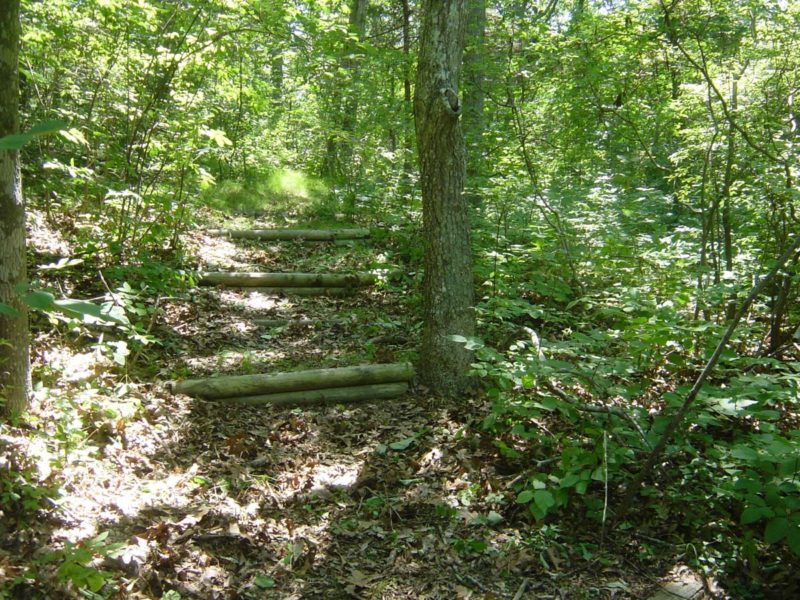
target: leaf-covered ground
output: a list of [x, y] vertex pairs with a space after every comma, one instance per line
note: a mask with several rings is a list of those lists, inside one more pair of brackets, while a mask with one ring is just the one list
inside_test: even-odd
[[[412, 296], [413, 274], [384, 284], [347, 299], [318, 298], [296, 299], [201, 287], [186, 296], [161, 299], [150, 331], [163, 343], [135, 357], [139, 369], [153, 374], [152, 384], [125, 377], [102, 350], [60, 329], [36, 340], [37, 375], [46, 382], [37, 392], [33, 413], [45, 440], [59, 440], [60, 457], [21, 430], [3, 440], [5, 447], [29, 454], [37, 478], [62, 488], [48, 518], [5, 526], [7, 536], [0, 559], [0, 577], [24, 579], [24, 565], [38, 564], [39, 582], [15, 586], [17, 597], [81, 597], [74, 584], [81, 579], [56, 570], [70, 554], [57, 554], [67, 541], [89, 550], [87, 581], [98, 572], [108, 598], [386, 598], [509, 598], [646, 598], [681, 560], [680, 551], [643, 526], [638, 533], [603, 532], [579, 513], [537, 523], [517, 500], [513, 487], [526, 472], [500, 455], [492, 439], [477, 426], [490, 409], [480, 394], [448, 401], [434, 399], [418, 384], [403, 399], [344, 406], [306, 408], [236, 407], [169, 394], [165, 381], [176, 377], [280, 371], [409, 359], [417, 344], [419, 326]], [[187, 240], [200, 269], [279, 271], [350, 271], [393, 267], [383, 262], [390, 239], [354, 244], [236, 243], [197, 232]], [[316, 324], [266, 329], [252, 325], [256, 317], [312, 318]], [[86, 541], [108, 532], [93, 546]]]

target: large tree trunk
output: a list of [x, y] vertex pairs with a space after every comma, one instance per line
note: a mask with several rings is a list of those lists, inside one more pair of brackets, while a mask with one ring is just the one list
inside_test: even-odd
[[451, 336], [470, 336], [474, 334], [473, 283], [468, 207], [463, 194], [465, 171], [465, 146], [459, 123], [462, 108], [458, 95], [459, 77], [464, 44], [466, 0], [424, 0], [422, 8], [422, 26], [414, 104], [422, 193], [425, 248], [424, 301], [424, 324], [420, 370], [422, 378], [434, 392], [451, 396], [465, 386], [472, 356], [463, 343], [455, 342]]
[[[0, 313], [0, 410], [8, 415], [18, 414], [27, 408], [29, 380], [28, 321], [26, 307], [20, 301], [14, 288], [26, 281], [25, 236], [25, 212], [21, 189], [19, 155], [17, 151], [0, 150], [0, 302], [15, 309], [19, 314], [15, 316]], [[0, 0], [0, 137], [17, 133], [19, 128], [18, 105], [18, 52], [20, 28], [19, 19], [19, 0]]]

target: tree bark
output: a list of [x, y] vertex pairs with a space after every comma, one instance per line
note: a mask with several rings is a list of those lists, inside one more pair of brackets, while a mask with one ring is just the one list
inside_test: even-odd
[[467, 149], [466, 171], [468, 184], [472, 184], [465, 194], [470, 204], [477, 207], [480, 203], [480, 194], [474, 186], [476, 182], [470, 181], [478, 176], [482, 171], [481, 143], [485, 124], [483, 113], [484, 107], [483, 81], [484, 77], [484, 52], [486, 28], [486, 0], [473, 0], [469, 5], [467, 32], [467, 48], [464, 58], [464, 67], [466, 83], [464, 87], [464, 127]]
[[[20, 300], [15, 288], [26, 281], [25, 210], [22, 194], [19, 155], [18, 151], [0, 150], [0, 301], [16, 310], [19, 315], [13, 316], [0, 313], [0, 410], [7, 415], [17, 415], [27, 409], [30, 378], [27, 308]], [[0, 0], [0, 137], [19, 133], [19, 117], [18, 113], [19, 91], [18, 58], [20, 29], [19, 14], [20, 0]]]
[[226, 237], [233, 239], [248, 239], [268, 241], [331, 241], [355, 239], [362, 239], [370, 237], [369, 229], [353, 228], [349, 229], [320, 230], [298, 229], [273, 229], [239, 230], [213, 229], [208, 230], [208, 234], [213, 236]]
[[425, 247], [424, 304], [424, 323], [421, 358], [421, 377], [434, 393], [452, 396], [465, 386], [472, 356], [463, 343], [453, 342], [452, 335], [469, 336], [474, 334], [473, 285], [468, 207], [463, 194], [465, 171], [465, 146], [459, 123], [462, 107], [458, 95], [459, 76], [464, 45], [466, 0], [424, 0], [422, 7], [422, 25], [414, 103], [418, 151], [423, 202], [423, 224]]
[[398, 383], [391, 383], [334, 388], [267, 394], [250, 396], [223, 398], [222, 401], [234, 404], [255, 405], [290, 406], [325, 404], [329, 405], [342, 403], [393, 398], [405, 394], [408, 389], [408, 384], [403, 381]]
[[191, 379], [171, 384], [172, 392], [209, 399], [229, 398], [268, 394], [379, 384], [405, 382], [414, 377], [413, 367], [407, 363], [395, 363], [392, 364], [368, 365], [342, 368], [320, 369], [283, 373], [216, 377], [204, 379]]
[[376, 279], [374, 275], [367, 273], [350, 274], [312, 273], [250, 273], [228, 272], [210, 272], [202, 275], [199, 285], [222, 285], [238, 287], [294, 287], [351, 288], [372, 285]]

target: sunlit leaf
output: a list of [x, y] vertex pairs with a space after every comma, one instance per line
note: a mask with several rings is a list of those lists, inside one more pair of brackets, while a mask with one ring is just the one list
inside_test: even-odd
[[66, 128], [69, 125], [63, 121], [53, 120], [40, 123], [35, 125], [29, 130], [23, 133], [6, 136], [0, 139], [0, 150], [20, 150], [25, 144], [38, 137], [54, 133]]
[[389, 448], [400, 451], [405, 450], [413, 444], [417, 437], [412, 436], [399, 441], [394, 442], [389, 444]]

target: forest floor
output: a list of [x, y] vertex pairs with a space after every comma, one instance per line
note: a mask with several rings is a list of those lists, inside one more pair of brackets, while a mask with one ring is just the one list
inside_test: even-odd
[[[451, 599], [648, 598], [664, 576], [680, 567], [680, 547], [665, 543], [657, 531], [607, 532], [578, 513], [539, 523], [515, 499], [513, 484], [526, 474], [510, 465], [479, 426], [491, 404], [479, 394], [447, 401], [435, 398], [418, 384], [402, 399], [360, 404], [303, 408], [235, 407], [168, 393], [164, 382], [177, 377], [283, 371], [404, 360], [412, 357], [418, 342], [418, 310], [409, 306], [409, 292], [403, 285], [387, 284], [368, 289], [351, 298], [288, 298], [214, 288], [197, 288], [187, 297], [161, 299], [151, 333], [162, 342], [134, 358], [154, 376], [151, 384], [124, 377], [98, 347], [86, 348], [75, 342], [58, 346], [55, 334], [41, 334], [35, 343], [37, 373], [53, 373], [47, 392], [38, 391], [32, 412], [48, 436], [63, 438], [55, 516], [14, 531], [0, 555], [3, 576], [70, 540], [94, 555], [94, 562], [73, 560], [101, 575], [110, 598], [278, 598]], [[357, 271], [380, 268], [386, 240], [339, 244], [261, 243], [232, 241], [195, 232], [186, 240], [199, 269], [254, 271]], [[52, 587], [43, 597], [81, 597], [74, 591], [77, 575], [59, 575], [41, 559], [42, 570], [52, 569]], [[318, 318], [318, 324], [267, 329], [254, 327], [252, 318]], [[89, 438], [70, 438], [70, 413], [57, 398], [68, 398]], [[51, 477], [44, 449], [27, 447], [30, 457], [40, 456], [39, 477]], [[107, 537], [92, 544], [85, 541], [107, 532]], [[54, 555], [69, 560], [74, 552]]]

